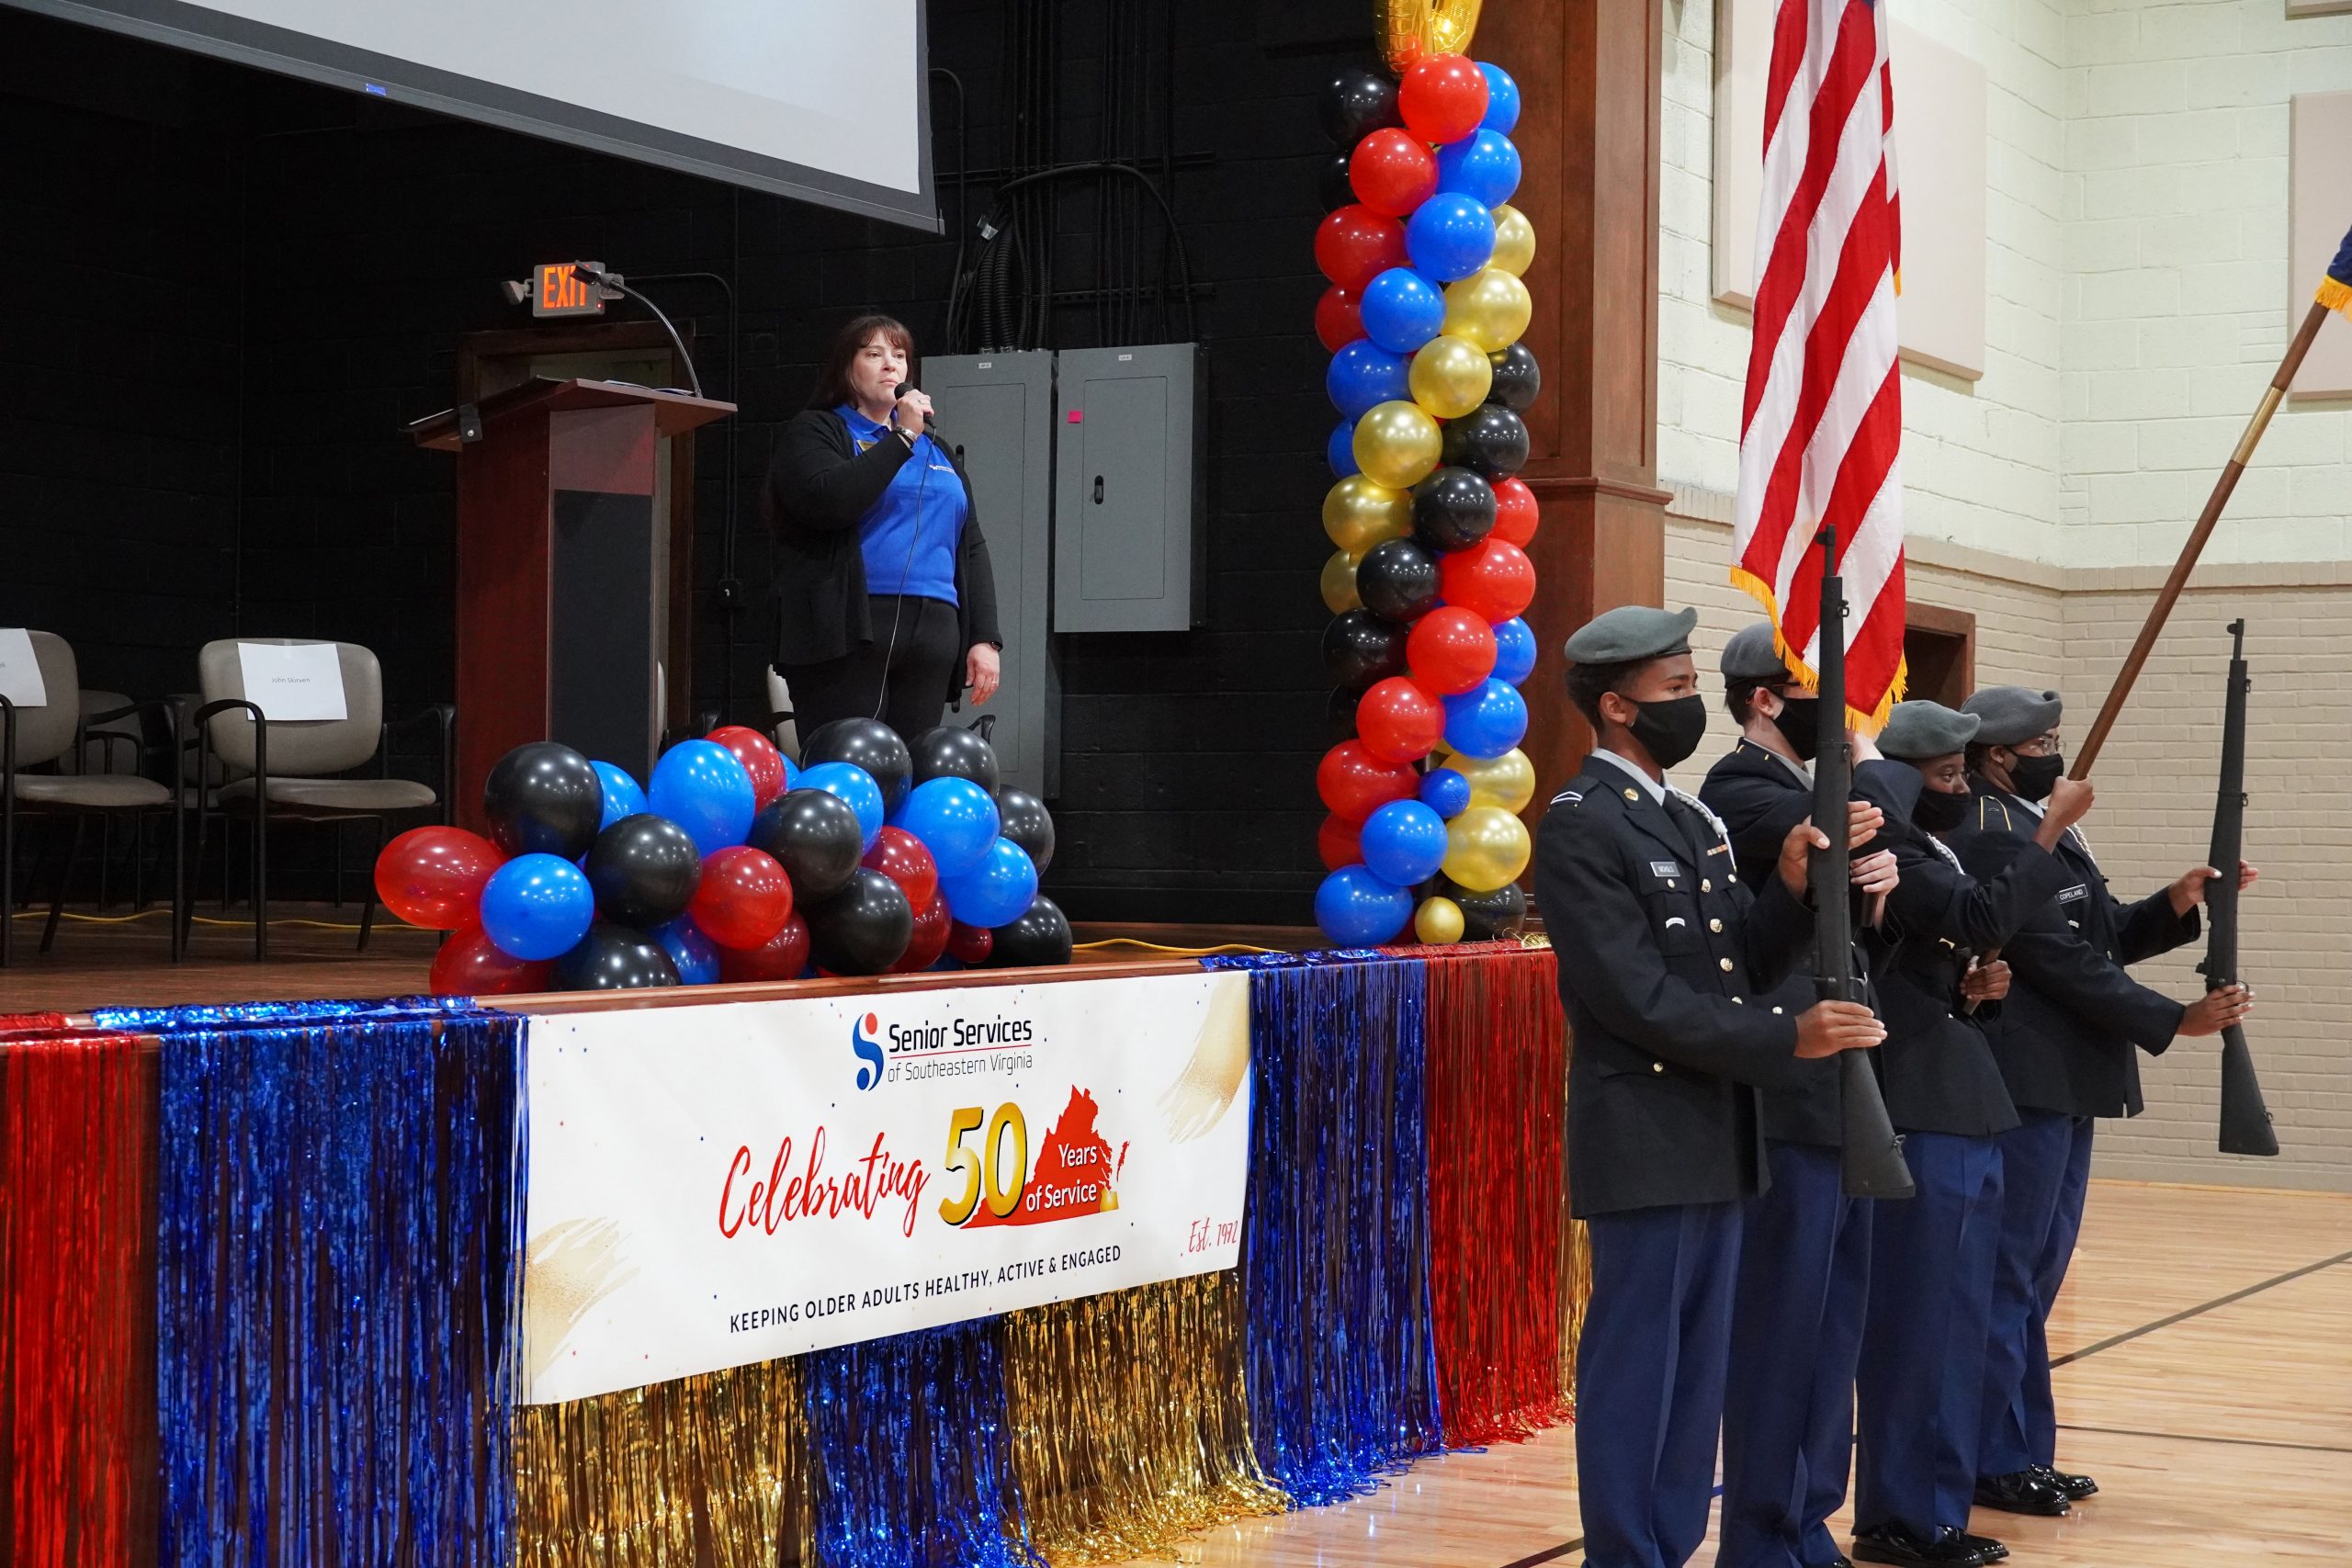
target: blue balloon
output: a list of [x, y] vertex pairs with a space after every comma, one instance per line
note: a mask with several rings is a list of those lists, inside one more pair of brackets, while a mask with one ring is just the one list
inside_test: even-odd
[[843, 800], [854, 809], [861, 826], [862, 852], [873, 850], [886, 819], [884, 797], [877, 782], [865, 770], [853, 763], [834, 761], [806, 769], [797, 777], [798, 787], [822, 790]]
[[1515, 80], [1499, 66], [1481, 61], [1478, 67], [1487, 79], [1488, 89], [1488, 106], [1481, 122], [1482, 128], [1507, 134], [1513, 130], [1520, 117], [1521, 107], [1521, 93]]
[[1498, 130], [1482, 129], [1464, 140], [1441, 149], [1437, 155], [1440, 191], [1465, 194], [1490, 209], [1510, 200], [1521, 178], [1521, 159], [1510, 140]]
[[1441, 818], [1450, 819], [1467, 808], [1470, 802], [1472, 785], [1466, 776], [1452, 768], [1441, 768], [1425, 774], [1419, 789], [1419, 800], [1436, 811]]
[[1318, 887], [1315, 898], [1316, 921], [1328, 938], [1340, 946], [1366, 946], [1388, 942], [1402, 931], [1413, 913], [1413, 897], [1406, 887], [1385, 882], [1363, 865], [1349, 865], [1330, 874]]
[[594, 915], [594, 899], [586, 876], [577, 865], [552, 853], [534, 852], [516, 857], [496, 869], [483, 888], [480, 913], [484, 932], [494, 945], [512, 957], [533, 962], [555, 959], [577, 945], [587, 933]]
[[681, 916], [650, 933], [672, 959], [684, 985], [711, 984], [718, 981], [720, 969], [718, 948], [689, 916]]
[[1441, 282], [1455, 281], [1479, 270], [1491, 260], [1495, 241], [1494, 222], [1487, 207], [1464, 193], [1442, 191], [1423, 203], [1407, 223], [1407, 249], [1415, 269]]
[[1367, 336], [1378, 348], [1398, 355], [1411, 355], [1442, 330], [1446, 305], [1440, 289], [1408, 267], [1390, 267], [1378, 274], [1365, 286], [1362, 299], [1362, 319]]
[[1493, 626], [1498, 652], [1492, 677], [1514, 686], [1523, 682], [1534, 668], [1538, 652], [1534, 634], [1523, 617], [1514, 617]]
[[603, 812], [599, 830], [626, 817], [650, 812], [650, 807], [646, 795], [632, 775], [616, 764], [596, 761], [591, 764], [599, 776], [603, 791]]
[[1037, 896], [1038, 874], [1028, 853], [1008, 840], [998, 838], [992, 842], [976, 868], [959, 876], [941, 878], [941, 890], [955, 919], [968, 925], [996, 927], [1011, 923], [1027, 910]]
[[1333, 357], [1327, 370], [1326, 388], [1331, 401], [1347, 419], [1355, 420], [1382, 401], [1410, 400], [1408, 361], [1400, 355], [1385, 351], [1364, 338], [1343, 346]]
[[932, 779], [914, 787], [901, 807], [896, 823], [929, 848], [943, 881], [975, 872], [988, 856], [1000, 832], [1000, 816], [994, 797], [971, 780], [950, 776]]
[[1499, 757], [1516, 747], [1526, 732], [1529, 717], [1526, 701], [1513, 686], [1491, 676], [1469, 693], [1442, 698], [1446, 713], [1444, 738], [1447, 745], [1461, 755], [1483, 760]]
[[1384, 882], [1408, 887], [1436, 875], [1447, 851], [1447, 831], [1441, 813], [1420, 800], [1396, 800], [1385, 803], [1367, 818], [1361, 830], [1360, 843], [1363, 865]]
[[657, 761], [647, 799], [651, 813], [669, 818], [687, 832], [702, 855], [742, 842], [756, 812], [755, 790], [746, 771], [722, 745], [697, 739], [675, 745]]
[[1353, 420], [1341, 420], [1327, 442], [1327, 462], [1336, 477], [1343, 478], [1361, 471], [1352, 451]]

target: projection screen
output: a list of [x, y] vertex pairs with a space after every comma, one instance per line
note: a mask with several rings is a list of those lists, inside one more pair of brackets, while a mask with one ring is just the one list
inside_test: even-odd
[[923, 0], [0, 0], [29, 9], [356, 91], [934, 231], [939, 228], [930, 155]]

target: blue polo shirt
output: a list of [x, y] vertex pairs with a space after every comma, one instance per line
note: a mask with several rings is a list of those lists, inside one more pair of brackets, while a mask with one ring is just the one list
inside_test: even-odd
[[[858, 524], [868, 593], [925, 597], [954, 604], [957, 602], [955, 581], [957, 549], [968, 509], [963, 484], [947, 453], [928, 434], [920, 437], [886, 491]], [[851, 405], [837, 408], [859, 452], [879, 440], [899, 440], [887, 425], [868, 420]]]

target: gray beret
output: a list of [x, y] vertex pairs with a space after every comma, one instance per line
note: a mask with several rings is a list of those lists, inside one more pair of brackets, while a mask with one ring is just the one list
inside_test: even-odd
[[1566, 660], [1576, 664], [1610, 664], [1653, 659], [1689, 651], [1689, 637], [1698, 615], [1694, 607], [1673, 612], [1644, 605], [1622, 605], [1601, 614], [1573, 634], [1563, 648]]
[[1981, 688], [1965, 700], [1962, 710], [1982, 720], [1974, 740], [1981, 745], [2012, 746], [2028, 741], [2058, 728], [2064, 705], [2059, 693], [2051, 690], [2036, 691], [2021, 686], [2009, 685]]
[[1875, 744], [1885, 756], [1906, 761], [1923, 761], [1962, 751], [1977, 734], [1982, 721], [1976, 714], [1957, 712], [1933, 701], [1917, 700], [1897, 703]]
[[1744, 680], [1785, 682], [1793, 678], [1776, 648], [1774, 626], [1769, 621], [1753, 624], [1734, 635], [1724, 648], [1720, 670], [1726, 681]]

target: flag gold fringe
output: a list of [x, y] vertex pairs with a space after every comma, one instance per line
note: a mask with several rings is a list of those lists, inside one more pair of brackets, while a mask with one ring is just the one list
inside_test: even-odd
[[1577, 1359], [1577, 1344], [1591, 1289], [1591, 1263], [1589, 1233], [1584, 1221], [1565, 1218], [1566, 1232], [1562, 1255], [1562, 1285], [1560, 1292], [1559, 1383], [1565, 1403], [1573, 1419]]
[[806, 1417], [797, 1361], [779, 1360], [558, 1404], [522, 1407], [515, 1419], [517, 1568], [763, 1568], [814, 1562]]
[[[1781, 613], [1772, 586], [1736, 563], [1729, 569], [1729, 581], [1760, 602], [1773, 627], [1776, 650], [1804, 688], [1818, 689], [1819, 674], [1793, 653], [1786, 642], [1781, 630]], [[1887, 692], [1874, 710], [1866, 711], [1849, 705], [1847, 710], [1849, 726], [1874, 737], [1888, 721], [1893, 705], [1905, 697], [1907, 686], [1907, 658], [1899, 659], [1897, 670]]]
[[1283, 1512], [1290, 1499], [1262, 1473], [1252, 1443], [1243, 1377], [1243, 1299], [1237, 1272], [1227, 1270], [1012, 1314], [1003, 1317], [1004, 1375], [1015, 1462], [1035, 1547], [1057, 1568], [1122, 1562], [1141, 1556], [1175, 1560], [1177, 1544], [1194, 1532], [1238, 1517]]
[[2315, 300], [2321, 306], [2352, 319], [2352, 284], [2329, 276], [2324, 278], [2316, 292]]

